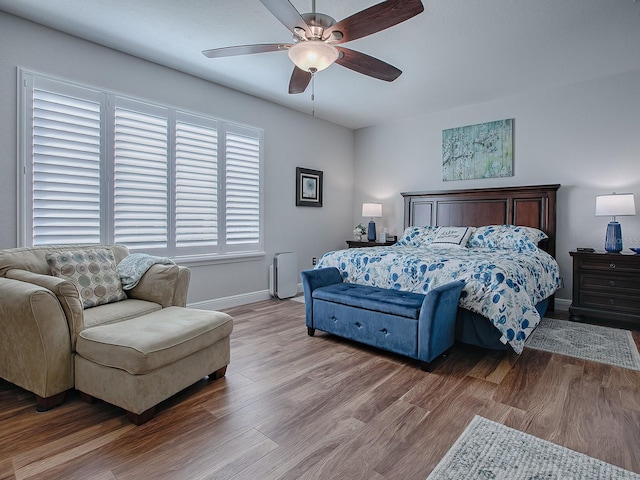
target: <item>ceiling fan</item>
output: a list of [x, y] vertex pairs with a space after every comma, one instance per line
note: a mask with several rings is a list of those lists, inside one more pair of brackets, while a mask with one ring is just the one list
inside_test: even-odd
[[282, 23], [293, 33], [293, 43], [254, 44], [210, 49], [202, 52], [206, 57], [213, 58], [280, 51], [287, 51], [288, 55], [295, 65], [289, 84], [289, 94], [301, 93], [305, 91], [315, 73], [324, 69], [334, 63], [368, 76], [390, 82], [399, 77], [402, 71], [391, 65], [371, 56], [338, 45], [376, 33], [416, 16], [424, 10], [421, 0], [387, 0], [352, 15], [338, 22], [328, 15], [315, 12], [315, 0], [312, 0], [312, 13], [300, 14], [288, 0], [260, 0], [263, 5]]

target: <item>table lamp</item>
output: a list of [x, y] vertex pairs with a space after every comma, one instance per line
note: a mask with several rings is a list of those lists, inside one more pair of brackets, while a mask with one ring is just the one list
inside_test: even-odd
[[605, 240], [605, 251], [612, 253], [617, 253], [623, 250], [621, 228], [620, 224], [616, 221], [616, 216], [631, 215], [636, 215], [635, 206], [634, 195], [630, 193], [620, 194], [612, 193], [614, 194], [600, 195], [596, 196], [596, 216], [612, 216], [613, 220], [608, 223]]
[[373, 218], [378, 217], [382, 217], [382, 203], [363, 203], [362, 212], [362, 217], [370, 217], [370, 221], [368, 225], [368, 232], [367, 237], [368, 241], [372, 242], [376, 240], [376, 230], [375, 223]]

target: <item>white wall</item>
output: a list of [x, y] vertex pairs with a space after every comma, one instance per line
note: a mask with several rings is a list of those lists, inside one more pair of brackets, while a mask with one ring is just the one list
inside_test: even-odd
[[[635, 194], [638, 215], [634, 217], [617, 217], [622, 226], [625, 247], [640, 246], [640, 104], [640, 70], [555, 90], [498, 100], [432, 115], [424, 115], [389, 124], [376, 126], [356, 131], [356, 148], [354, 222], [362, 221], [359, 209], [362, 202], [377, 199], [383, 201], [384, 218], [377, 222], [378, 228], [387, 225], [392, 233], [401, 234], [403, 223], [403, 203], [399, 192], [520, 185], [562, 184], [558, 194], [557, 256], [566, 287], [557, 294], [566, 306], [571, 298], [571, 258], [568, 252], [581, 245], [603, 249], [606, 226], [611, 218], [594, 216], [596, 194], [631, 192]], [[441, 173], [441, 146], [443, 129], [497, 120], [514, 117], [514, 176], [508, 178], [444, 182]]]
[[[160, 102], [223, 119], [265, 129], [265, 241], [266, 257], [257, 261], [192, 267], [192, 279], [188, 301], [194, 303], [227, 297], [251, 298], [250, 294], [268, 290], [268, 265], [276, 251], [293, 251], [298, 254], [299, 270], [311, 268], [311, 258], [320, 256], [324, 251], [344, 247], [345, 233], [352, 230], [353, 180], [354, 135], [353, 131], [196, 78], [59, 32], [0, 12], [0, 167], [2, 174], [2, 187], [0, 191], [0, 248], [15, 247], [17, 241], [16, 202], [17, 155], [16, 150], [17, 70], [18, 66], [154, 101]], [[324, 171], [324, 206], [320, 208], [295, 207], [295, 170], [298, 166]]]

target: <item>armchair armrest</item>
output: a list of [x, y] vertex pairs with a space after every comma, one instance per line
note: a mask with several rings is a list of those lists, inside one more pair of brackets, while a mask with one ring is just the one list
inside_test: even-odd
[[39, 286], [52, 292], [58, 300], [66, 318], [71, 336], [71, 343], [72, 351], [75, 351], [75, 343], [78, 335], [84, 328], [84, 313], [83, 303], [76, 285], [71, 281], [50, 275], [45, 275], [24, 270], [18, 269], [11, 269], [6, 273], [6, 277]]
[[133, 289], [127, 291], [128, 297], [158, 303], [164, 308], [171, 306], [178, 306], [185, 307], [190, 279], [191, 272], [188, 268], [176, 265], [153, 264], [147, 271]]
[[13, 279], [0, 277], [0, 332], [0, 377], [32, 392], [44, 399], [57, 395], [73, 387], [73, 369], [69, 330], [66, 318], [59, 301], [53, 292], [41, 286]]

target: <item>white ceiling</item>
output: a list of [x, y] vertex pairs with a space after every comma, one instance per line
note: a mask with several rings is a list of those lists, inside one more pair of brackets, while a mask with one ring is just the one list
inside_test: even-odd
[[[318, 73], [315, 79], [315, 116], [355, 129], [420, 114], [440, 111], [530, 91], [543, 90], [629, 71], [640, 70], [640, 0], [423, 0], [425, 12], [390, 29], [344, 45], [382, 59], [405, 72], [393, 83], [376, 80], [336, 65]], [[201, 50], [243, 44], [291, 42], [291, 33], [257, 0], [0, 0], [0, 9], [68, 33], [306, 113], [312, 113], [311, 85], [304, 94], [290, 95], [286, 91], [293, 66], [285, 52], [280, 52], [215, 59], [205, 58]], [[378, 0], [317, 0], [316, 9], [339, 20], [375, 4]], [[291, 0], [301, 14], [311, 10], [311, 0]]]

